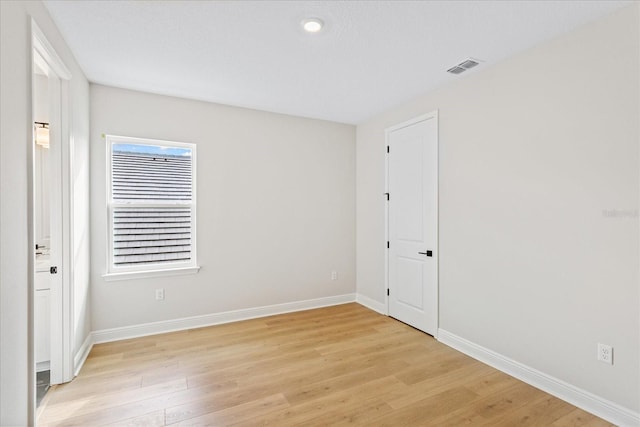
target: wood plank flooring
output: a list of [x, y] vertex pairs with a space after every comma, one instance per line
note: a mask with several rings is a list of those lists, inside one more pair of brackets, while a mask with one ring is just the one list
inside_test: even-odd
[[156, 426], [172, 425], [187, 426], [325, 426], [329, 425], [422, 426], [606, 426], [611, 424], [464, 355], [403, 324], [354, 303], [192, 330], [95, 345], [80, 374], [73, 382], [52, 388], [38, 413], [38, 426], [86, 426], [111, 425]]

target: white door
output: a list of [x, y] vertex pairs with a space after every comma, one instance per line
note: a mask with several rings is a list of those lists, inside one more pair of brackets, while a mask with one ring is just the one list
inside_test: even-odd
[[427, 333], [435, 336], [437, 332], [438, 310], [438, 144], [437, 113], [433, 113], [387, 129], [387, 188], [389, 200], [387, 204], [388, 236], [387, 260], [388, 264], [388, 309], [389, 315]]
[[48, 77], [49, 97], [49, 131], [49, 173], [46, 178], [49, 185], [50, 254], [50, 264], [52, 268], [50, 272], [50, 384], [58, 384], [71, 380], [70, 373], [65, 367], [64, 362], [65, 347], [63, 341], [65, 288], [63, 282], [68, 272], [63, 263], [65, 245], [63, 231], [63, 186], [62, 173], [64, 153], [62, 141], [60, 103], [61, 105], [61, 81], [54, 73], [50, 72]]

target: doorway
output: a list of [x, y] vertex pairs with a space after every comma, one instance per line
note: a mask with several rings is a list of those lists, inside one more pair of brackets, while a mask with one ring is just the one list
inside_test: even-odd
[[[69, 132], [68, 83], [71, 75], [66, 67], [35, 22], [32, 19], [32, 114], [33, 138], [30, 151], [33, 168], [31, 192], [33, 210], [30, 217], [33, 229], [31, 245], [35, 258], [35, 268], [30, 273], [34, 282], [31, 320], [33, 339], [32, 349], [37, 380], [31, 385], [37, 389], [33, 396], [38, 397], [48, 385], [66, 382], [73, 378], [71, 350], [72, 331], [71, 324], [70, 260], [69, 193], [69, 155], [70, 149]], [[39, 388], [35, 382], [41, 382]]]
[[437, 111], [386, 129], [387, 157], [386, 161], [387, 213], [387, 309], [389, 315], [435, 337], [438, 329], [438, 117]]
[[51, 285], [58, 286], [57, 282], [50, 276], [51, 256], [55, 259], [57, 255], [55, 250], [51, 251], [51, 242], [55, 244], [59, 241], [58, 228], [54, 222], [54, 239], [51, 238], [51, 229], [52, 209], [57, 209], [59, 204], [57, 200], [50, 204], [52, 180], [50, 167], [51, 149], [49, 134], [50, 128], [50, 111], [49, 78], [46, 71], [38, 64], [43, 62], [39, 58], [34, 64], [33, 86], [34, 156], [34, 199], [35, 253], [35, 281], [33, 312], [34, 320], [34, 354], [36, 366], [36, 406], [39, 406], [50, 384], [51, 346]]

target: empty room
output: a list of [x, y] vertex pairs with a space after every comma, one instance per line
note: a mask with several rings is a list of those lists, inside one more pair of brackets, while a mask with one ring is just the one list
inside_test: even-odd
[[471, 1], [123, 1], [1, 0], [0, 9], [0, 426], [332, 426], [640, 426], [640, 2], [627, 0]]

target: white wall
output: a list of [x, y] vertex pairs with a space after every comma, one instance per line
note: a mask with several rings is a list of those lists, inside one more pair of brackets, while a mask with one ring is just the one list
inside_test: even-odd
[[[361, 124], [357, 129], [357, 292], [378, 302], [384, 303], [384, 128], [424, 113], [440, 109], [440, 328], [637, 412], [640, 408], [639, 279], [638, 203], [639, 179], [639, 5], [634, 5], [501, 63], [464, 75], [455, 83]], [[597, 342], [612, 344], [616, 350], [614, 367], [595, 361]]]
[[88, 289], [88, 165], [89, 89], [87, 81], [41, 2], [19, 1], [1, 1], [0, 6], [0, 87], [1, 97], [0, 120], [0, 264], [0, 425], [26, 425], [31, 422], [29, 411], [28, 390], [34, 368], [33, 359], [29, 357], [30, 342], [29, 321], [31, 311], [29, 297], [31, 258], [35, 254], [29, 243], [29, 235], [33, 229], [33, 222], [29, 222], [29, 152], [32, 123], [31, 110], [31, 40], [30, 17], [34, 18], [73, 75], [70, 85], [71, 133], [74, 149], [73, 155], [77, 166], [73, 173], [75, 215], [74, 220], [74, 290], [78, 307], [74, 322], [76, 340], [82, 342], [89, 332], [90, 321], [86, 296]]
[[[355, 126], [346, 125], [137, 92], [91, 84], [91, 119], [92, 303], [93, 329], [98, 330], [310, 299], [355, 293]], [[102, 133], [197, 143], [197, 247], [200, 273], [186, 276], [106, 282], [102, 276], [106, 271], [107, 232], [105, 166], [105, 142]], [[165, 301], [154, 301], [155, 288], [165, 288]], [[338, 280], [331, 281], [331, 270], [338, 271]]]

